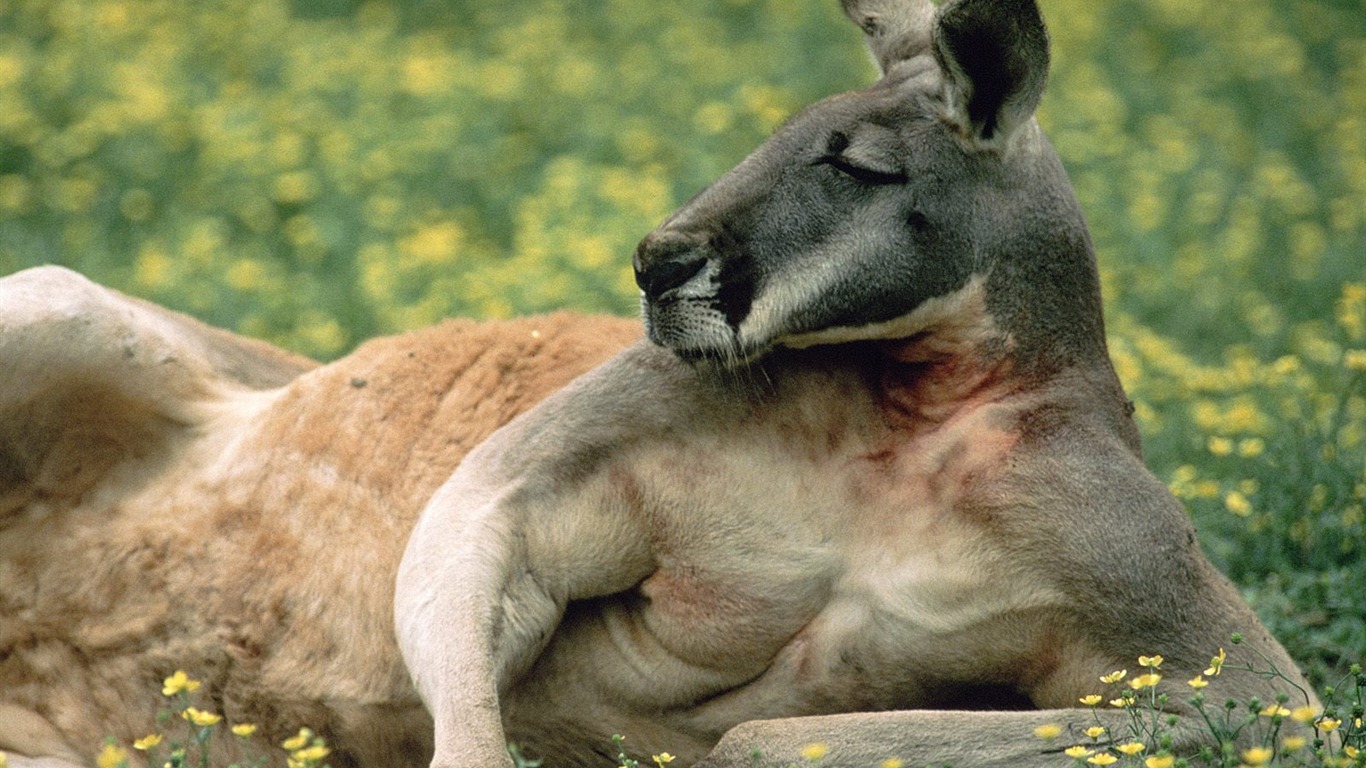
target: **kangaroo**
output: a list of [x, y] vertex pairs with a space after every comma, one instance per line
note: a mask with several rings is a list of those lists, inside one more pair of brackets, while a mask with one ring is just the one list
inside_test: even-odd
[[[1033, 0], [843, 0], [844, 11], [862, 28], [883, 75], [872, 87], [815, 103], [645, 238], [633, 256], [647, 338], [502, 429], [470, 454], [421, 514], [398, 572], [396, 614], [400, 648], [435, 722], [435, 767], [502, 765], [508, 736], [573, 765], [587, 744], [617, 728], [633, 744], [711, 766], [744, 765], [755, 748], [780, 763], [796, 759], [803, 744], [825, 742], [836, 765], [876, 765], [892, 755], [920, 765], [1015, 766], [1060, 764], [1062, 747], [1034, 737], [1036, 725], [1068, 724], [1075, 740], [1096, 719], [1121, 735], [1126, 713], [1084, 708], [1078, 700], [1103, 689], [1100, 677], [1160, 648], [1164, 673], [1183, 682], [1199, 674], [1235, 631], [1245, 638], [1241, 653], [1285, 672], [1292, 683], [1226, 673], [1221, 694], [1272, 702], [1279, 692], [1312, 702], [1294, 664], [1200, 550], [1186, 512], [1144, 465], [1131, 410], [1107, 354], [1094, 249], [1066, 175], [1033, 116], [1048, 77], [1048, 34]], [[1200, 740], [1186, 696], [1177, 691], [1165, 705], [1178, 718], [1173, 748], [1190, 751]]]
[[[917, 765], [1051, 766], [1098, 721], [1121, 739], [1128, 714], [1078, 699], [1108, 691], [1098, 678], [1160, 652], [1177, 754], [1205, 743], [1181, 681], [1199, 674], [1225, 645], [1231, 659], [1217, 679], [1219, 697], [1318, 704], [1291, 660], [1198, 547], [1186, 512], [1144, 465], [1129, 406], [1107, 356], [1094, 252], [1064, 171], [1033, 118], [1048, 73], [1047, 33], [1033, 0], [843, 0], [883, 71], [877, 84], [814, 104], [646, 237], [634, 254], [646, 339], [633, 321], [560, 315], [484, 324], [461, 321], [367, 343], [344, 359], [322, 366], [95, 285], [59, 267], [37, 268], [0, 281], [0, 747], [14, 768], [86, 766], [104, 736], [130, 742], [158, 728], [159, 680], [182, 668], [203, 682], [205, 705], [278, 741], [307, 724], [329, 739], [332, 766], [506, 767], [510, 740], [551, 766], [604, 765], [617, 732], [639, 760], [667, 750], [680, 765], [733, 766], [794, 761], [816, 741], [835, 765], [874, 766], [893, 756]], [[239, 738], [214, 740], [215, 764], [244, 760]], [[1042, 742], [1032, 731], [1056, 724], [1068, 735]]]

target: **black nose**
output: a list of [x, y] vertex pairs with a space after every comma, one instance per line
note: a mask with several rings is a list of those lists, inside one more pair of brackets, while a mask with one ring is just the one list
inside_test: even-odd
[[665, 293], [686, 283], [703, 269], [707, 262], [707, 250], [695, 239], [669, 232], [656, 232], [646, 237], [636, 249], [633, 260], [636, 282], [649, 300], [656, 300]]

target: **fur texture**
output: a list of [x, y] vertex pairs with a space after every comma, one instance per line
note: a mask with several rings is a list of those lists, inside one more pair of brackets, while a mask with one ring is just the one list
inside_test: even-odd
[[399, 659], [392, 632], [392, 584], [406, 537], [424, 503], [470, 448], [519, 413], [626, 345], [639, 333], [633, 321], [560, 314], [491, 325], [460, 321], [364, 345], [345, 359], [321, 367], [114, 293], [58, 268], [41, 268], [0, 280], [0, 356], [9, 372], [0, 401], [0, 750], [87, 762], [107, 734], [128, 741], [153, 731], [161, 679], [179, 667], [204, 680], [210, 705], [236, 721], [260, 722], [273, 743], [306, 723], [333, 738], [333, 766], [424, 764], [430, 750], [430, 722]]

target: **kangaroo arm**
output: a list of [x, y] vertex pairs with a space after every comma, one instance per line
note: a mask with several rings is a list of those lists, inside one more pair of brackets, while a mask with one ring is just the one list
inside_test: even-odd
[[470, 454], [425, 508], [412, 534], [399, 569], [395, 601], [396, 630], [404, 660], [435, 722], [435, 766], [487, 766], [509, 765], [499, 701], [545, 648], [570, 601], [612, 594], [632, 587], [655, 569], [648, 532], [632, 512], [629, 496], [617, 487], [611, 470], [630, 434], [638, 432], [642, 407], [629, 401], [636, 389], [613, 387], [612, 371], [630, 365], [607, 363], [494, 434]]

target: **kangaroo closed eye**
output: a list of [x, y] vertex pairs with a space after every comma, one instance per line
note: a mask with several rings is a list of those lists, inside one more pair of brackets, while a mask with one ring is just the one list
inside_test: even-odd
[[902, 154], [902, 143], [893, 130], [877, 124], [866, 123], [858, 126], [852, 133], [837, 133], [832, 136], [827, 149], [826, 162], [842, 172], [864, 183], [875, 184], [899, 183], [906, 181], [906, 172]]
[[844, 174], [863, 184], [873, 185], [894, 184], [904, 183], [907, 179], [905, 173], [899, 169], [879, 168], [861, 159], [856, 160], [845, 155], [826, 157], [824, 162]]

